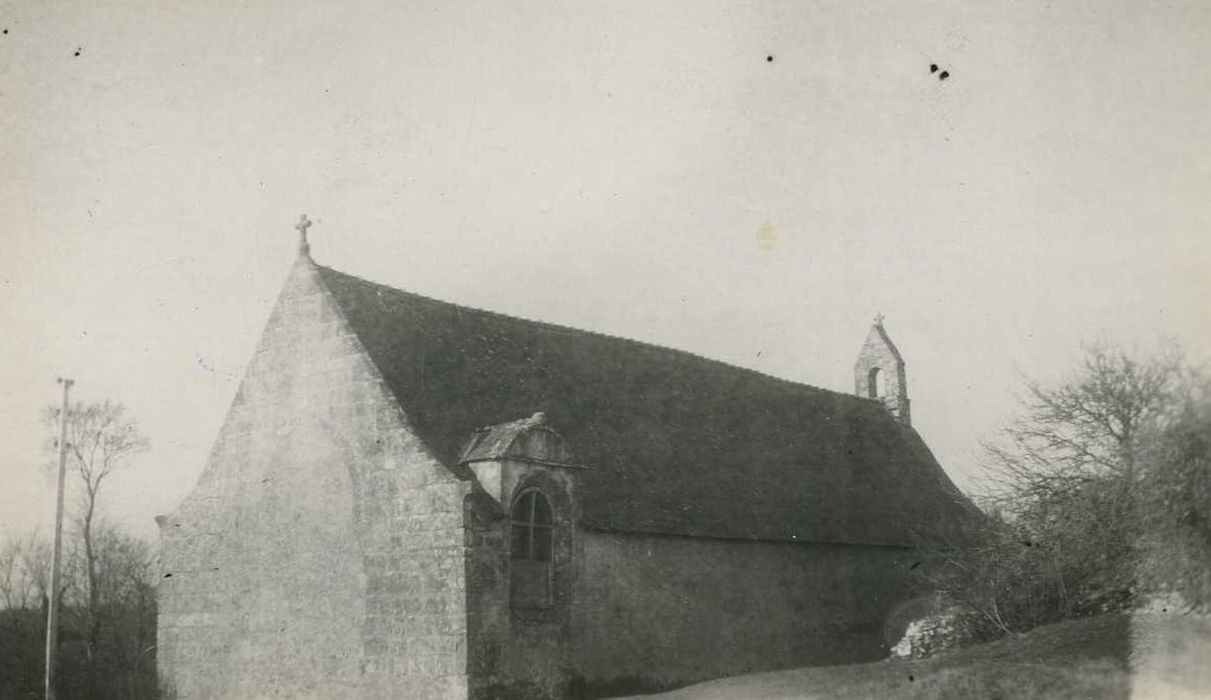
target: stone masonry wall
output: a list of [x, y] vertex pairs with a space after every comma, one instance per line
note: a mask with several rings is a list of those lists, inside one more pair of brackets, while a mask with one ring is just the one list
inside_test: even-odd
[[887, 656], [881, 628], [888, 611], [906, 595], [906, 572], [910, 562], [910, 550], [852, 546], [734, 541], [582, 531], [584, 568], [573, 604], [575, 692], [595, 696], [669, 687], [721, 676], [799, 666], [875, 660]]
[[198, 484], [175, 514], [162, 519], [163, 577], [160, 585], [159, 664], [182, 698], [285, 698], [466, 697], [466, 678], [463, 501], [469, 489], [432, 458], [410, 431], [406, 420], [325, 291], [310, 261], [301, 258], [291, 273]]
[[[472, 496], [467, 503], [468, 657], [472, 698], [489, 700], [557, 698], [568, 697], [573, 639], [571, 616], [580, 564], [574, 492], [574, 469], [506, 462], [503, 469], [504, 496], [500, 503], [483, 491]], [[528, 488], [538, 488], [551, 504], [554, 523], [552, 557], [552, 604], [542, 609], [517, 609], [510, 602], [510, 519], [507, 513], [515, 495]]]

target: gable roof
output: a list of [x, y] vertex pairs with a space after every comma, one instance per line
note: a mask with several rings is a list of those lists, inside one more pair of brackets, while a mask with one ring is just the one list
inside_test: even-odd
[[473, 433], [457, 462], [460, 465], [488, 461], [510, 460], [564, 467], [581, 467], [558, 433], [546, 426], [546, 415], [539, 412], [527, 418], [482, 428]]
[[900, 424], [877, 402], [787, 381], [676, 350], [460, 306], [422, 297], [317, 265], [317, 272], [423, 441], [454, 471], [475, 431], [542, 412], [586, 468], [577, 472], [582, 525], [598, 529], [761, 540], [902, 544], [960, 527], [969, 506], [913, 429]]

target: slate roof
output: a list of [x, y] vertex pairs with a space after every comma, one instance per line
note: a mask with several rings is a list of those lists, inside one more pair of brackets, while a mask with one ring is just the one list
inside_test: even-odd
[[467, 478], [457, 465], [475, 431], [542, 412], [586, 468], [577, 472], [582, 525], [588, 528], [725, 538], [899, 545], [958, 531], [972, 511], [969, 503], [953, 485], [915, 431], [897, 422], [878, 402], [787, 381], [677, 350], [464, 307], [415, 295], [317, 265], [318, 273], [424, 442], [452, 470]]

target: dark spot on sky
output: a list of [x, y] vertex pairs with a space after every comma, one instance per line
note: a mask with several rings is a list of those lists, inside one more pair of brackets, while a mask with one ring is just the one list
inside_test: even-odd
[[83, 49], [79, 47], [74, 51], [74, 56], [79, 57], [81, 54], [82, 50]]
[[3, 29], [3, 34], [6, 35], [9, 33], [9, 30], [6, 28]]
[[164, 578], [170, 578], [174, 575], [171, 573], [165, 573], [163, 577]]
[[1027, 547], [1032, 547], [1033, 545], [1032, 541], [1028, 540], [1024, 540], [1023, 539], [1022, 544]]
[[938, 65], [936, 64], [930, 64], [929, 69], [931, 74], [936, 73], [939, 69]]
[[766, 60], [768, 62], [773, 62], [774, 58], [772, 55], [767, 55]]
[[908, 678], [910, 682], [914, 682], [915, 680], [914, 676], [911, 673], [908, 677]]
[[942, 71], [939, 75], [939, 79], [942, 80], [946, 80], [949, 76], [950, 75], [948, 71]]
[[921, 561], [916, 561], [910, 566], [910, 570], [914, 570], [919, 567], [922, 563]]

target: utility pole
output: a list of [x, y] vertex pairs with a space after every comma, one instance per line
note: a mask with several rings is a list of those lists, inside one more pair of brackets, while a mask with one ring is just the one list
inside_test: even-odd
[[62, 527], [67, 447], [68, 395], [74, 380], [60, 377], [57, 382], [63, 386], [62, 408], [60, 412], [59, 451], [59, 460], [54, 543], [50, 579], [50, 598], [47, 620], [45, 671], [45, 700], [55, 700], [56, 695], [54, 681], [58, 639], [58, 614], [60, 602], [60, 565], [62, 541]]

